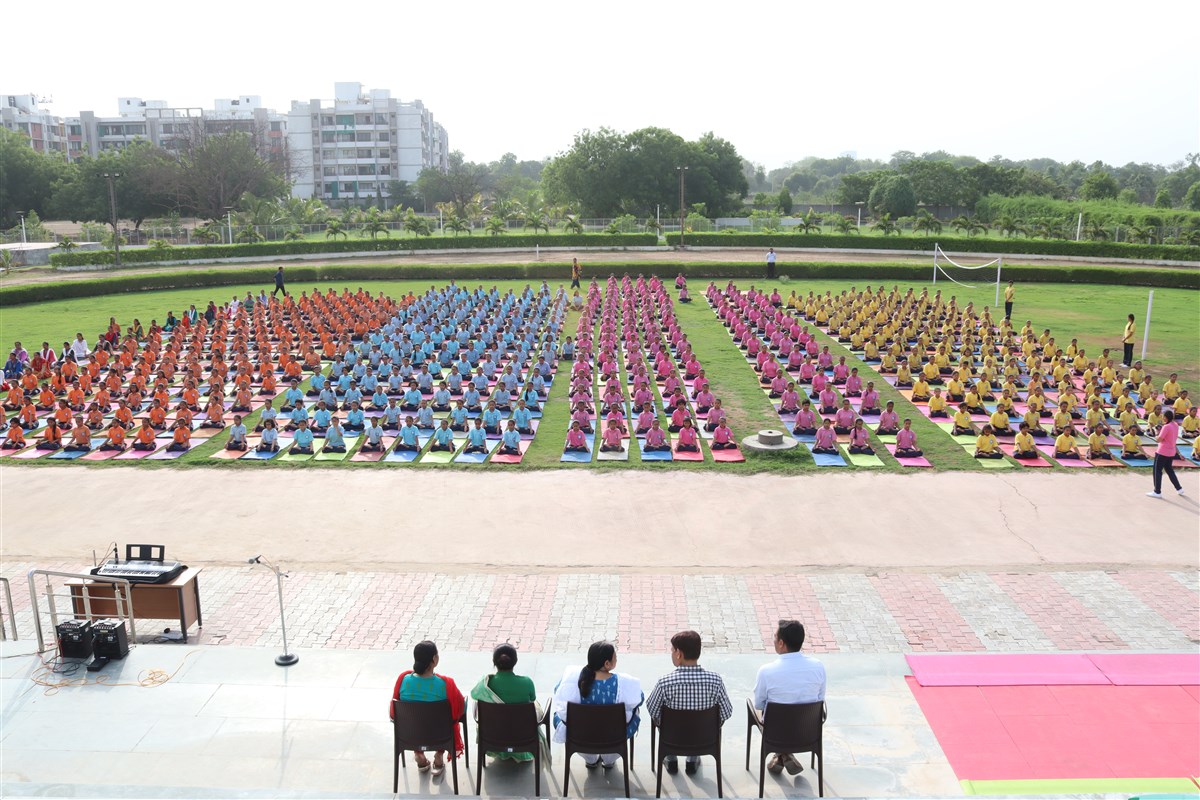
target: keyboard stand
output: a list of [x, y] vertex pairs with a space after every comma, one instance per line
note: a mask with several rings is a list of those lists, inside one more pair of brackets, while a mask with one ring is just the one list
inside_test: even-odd
[[[131, 605], [133, 617], [138, 620], [146, 619], [178, 621], [183, 642], [188, 642], [188, 630], [194, 623], [199, 629], [203, 627], [201, 604], [198, 585], [198, 576], [202, 569], [189, 567], [172, 581], [160, 584], [144, 583], [131, 584]], [[118, 616], [114, 596], [115, 586], [98, 576], [91, 581], [68, 581], [66, 585], [71, 595], [75, 617], [79, 619], [86, 618], [82, 587], [87, 584], [92, 620]]]

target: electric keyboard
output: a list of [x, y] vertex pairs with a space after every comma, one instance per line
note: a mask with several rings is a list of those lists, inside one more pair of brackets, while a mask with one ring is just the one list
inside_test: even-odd
[[109, 561], [91, 570], [91, 574], [101, 577], [119, 578], [127, 580], [131, 583], [168, 583], [185, 570], [187, 566], [175, 561], [125, 560], [127, 561]]

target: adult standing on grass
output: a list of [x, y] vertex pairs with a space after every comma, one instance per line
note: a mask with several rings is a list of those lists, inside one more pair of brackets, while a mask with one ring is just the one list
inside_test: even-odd
[[1012, 314], [1015, 296], [1015, 291], [1014, 282], [1010, 279], [1004, 293], [1005, 301], [1005, 319], [1011, 321]]
[[776, 254], [773, 247], [770, 247], [766, 256], [766, 277], [769, 279], [774, 279], [776, 272]]
[[1125, 368], [1129, 368], [1133, 362], [1133, 353], [1134, 345], [1133, 341], [1135, 326], [1134, 327], [1135, 317], [1131, 312], [1128, 316], [1124, 330], [1122, 342], [1123, 346], [1123, 360], [1121, 366]]
[[1176, 443], [1179, 435], [1179, 425], [1175, 421], [1175, 413], [1171, 410], [1164, 410], [1163, 415], [1164, 422], [1156, 438], [1158, 446], [1155, 452], [1153, 468], [1153, 491], [1145, 493], [1150, 497], [1161, 500], [1162, 477], [1165, 472], [1179, 495], [1183, 495], [1184, 491], [1171, 463], [1177, 455]]
[[284, 296], [287, 297], [287, 292], [285, 287], [283, 266], [279, 266], [274, 275], [274, 281], [275, 287], [271, 297], [275, 297], [279, 292], [283, 292]]
[[571, 288], [581, 288], [582, 268], [577, 257], [572, 259], [571, 274]]

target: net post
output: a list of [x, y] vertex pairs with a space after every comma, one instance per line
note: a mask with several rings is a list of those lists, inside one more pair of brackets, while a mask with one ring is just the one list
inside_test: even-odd
[[935, 242], [935, 247], [933, 261], [933, 284], [936, 284], [937, 280], [938, 260], [938, 254], [940, 250], [939, 244]]
[[994, 307], [998, 309], [999, 305], [1001, 274], [1003, 262], [1001, 255], [997, 260], [997, 271]]

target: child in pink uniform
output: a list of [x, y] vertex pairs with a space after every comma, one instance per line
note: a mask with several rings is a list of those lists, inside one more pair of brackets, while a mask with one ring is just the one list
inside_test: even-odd
[[687, 418], [684, 422], [678, 433], [676, 449], [680, 451], [697, 452], [699, 448], [696, 432], [692, 425], [691, 419]]
[[676, 405], [671, 415], [671, 420], [668, 426], [668, 430], [673, 433], [679, 432], [682, 428], [685, 422], [690, 422], [690, 417], [685, 402], [680, 400]]
[[717, 400], [713, 408], [708, 411], [705, 420], [705, 430], [712, 431], [716, 429], [718, 425], [725, 421], [726, 414], [722, 406], [722, 401]]
[[795, 424], [792, 433], [799, 435], [812, 435], [816, 433], [817, 417], [813, 411], [810, 402], [806, 400], [797, 413]]
[[737, 445], [733, 438], [732, 432], [723, 419], [713, 432], [712, 449], [716, 450], [729, 449], [737, 449]]
[[880, 419], [877, 429], [877, 433], [881, 435], [894, 434], [898, 432], [899, 421], [898, 416], [894, 410], [894, 402], [889, 401], [886, 406], [885, 410], [881, 412]]
[[670, 447], [666, 439], [666, 435], [660, 426], [659, 420], [656, 418], [652, 423], [650, 429], [647, 431], [644, 448], [648, 452], [658, 452], [669, 451]]
[[647, 402], [642, 407], [642, 409], [638, 416], [636, 421], [635, 430], [638, 435], [643, 435], [648, 431], [656, 418], [651, 403]]
[[781, 403], [780, 407], [780, 411], [784, 413], [796, 413], [799, 409], [799, 394], [795, 391], [795, 382], [789, 382], [780, 396]]
[[836, 413], [834, 417], [834, 429], [835, 433], [842, 434], [850, 433], [856, 422], [857, 416], [847, 400], [843, 400], [841, 408]]
[[906, 418], [903, 423], [903, 427], [896, 435], [896, 450], [895, 454], [897, 457], [912, 458], [918, 458], [923, 456], [923, 452], [917, 447], [916, 440], [916, 434], [911, 431], [911, 419]]
[[858, 374], [858, 370], [855, 366], [851, 371], [845, 382], [845, 387], [844, 394], [849, 397], [857, 397], [862, 395], [862, 379]]
[[860, 418], [855, 420], [854, 425], [850, 433], [850, 439], [849, 452], [853, 454], [874, 455], [874, 451], [869, 443], [867, 430], [864, 426], [863, 420]]
[[859, 413], [866, 414], [878, 411], [879, 393], [874, 387], [874, 382], [868, 382], [866, 388], [862, 394], [862, 400]]
[[825, 414], [833, 414], [837, 412], [837, 396], [831, 387], [826, 386], [820, 393], [819, 400], [820, 413]]
[[586, 436], [577, 421], [573, 421], [567, 435], [565, 452], [587, 452], [587, 443]]
[[604, 432], [601, 447], [601, 452], [624, 452], [624, 447], [622, 441], [622, 436], [623, 432], [619, 424], [616, 420], [610, 419]]
[[837, 448], [836, 433], [831, 426], [831, 419], [823, 420], [821, 428], [817, 429], [815, 436], [816, 440], [812, 448], [812, 453], [831, 454], [837, 454]]

